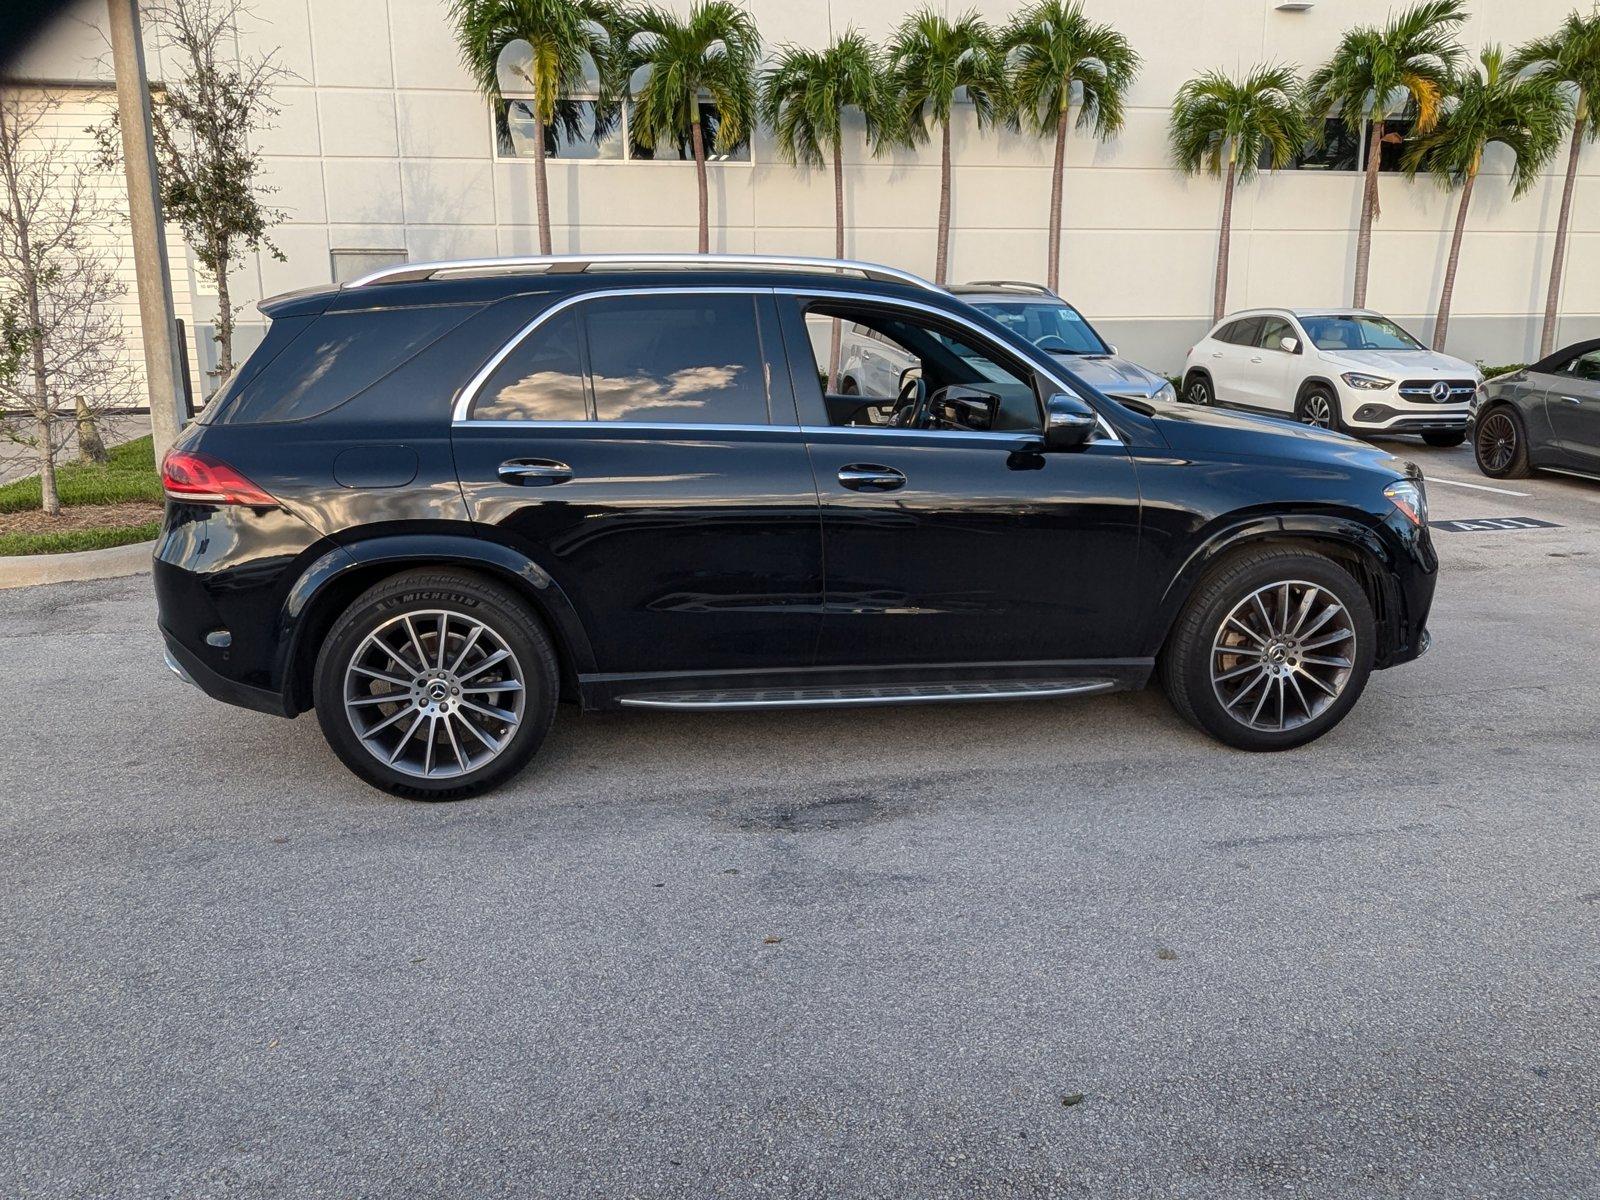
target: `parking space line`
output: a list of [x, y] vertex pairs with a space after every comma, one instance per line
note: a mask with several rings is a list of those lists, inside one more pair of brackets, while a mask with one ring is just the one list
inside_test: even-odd
[[1466, 488], [1522, 498], [1530, 497], [1531, 493], [1522, 492], [1469, 482], [1452, 480], [1429, 476], [1424, 476], [1426, 482]]

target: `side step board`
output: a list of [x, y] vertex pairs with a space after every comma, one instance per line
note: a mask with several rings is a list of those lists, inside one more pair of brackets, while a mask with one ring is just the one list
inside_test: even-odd
[[663, 692], [620, 697], [617, 703], [631, 707], [683, 710], [775, 709], [862, 706], [941, 702], [1031, 699], [1093, 694], [1115, 690], [1116, 682], [1103, 679], [1077, 679], [1073, 680], [973, 681], [882, 686], [822, 687]]

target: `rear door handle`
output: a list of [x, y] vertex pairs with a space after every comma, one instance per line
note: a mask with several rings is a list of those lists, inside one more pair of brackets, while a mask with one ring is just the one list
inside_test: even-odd
[[573, 470], [566, 464], [555, 460], [533, 459], [512, 459], [502, 463], [497, 472], [501, 480], [507, 483], [526, 486], [547, 486], [568, 481], [573, 478]]
[[1264, 361], [1264, 357], [1259, 355], [1251, 357], [1249, 361], [1253, 363], [1260, 363]]
[[837, 477], [841, 485], [850, 490], [872, 492], [895, 490], [906, 484], [906, 476], [897, 469], [875, 464], [850, 464], [839, 469]]
[[1219, 359], [1223, 357], [1222, 352], [1212, 352], [1211, 357], [1214, 359]]

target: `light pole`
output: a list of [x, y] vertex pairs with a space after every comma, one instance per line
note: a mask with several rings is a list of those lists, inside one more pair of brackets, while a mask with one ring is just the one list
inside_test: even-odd
[[184, 369], [176, 341], [176, 322], [158, 184], [150, 102], [136, 0], [107, 0], [118, 106], [128, 196], [153, 441], [157, 461], [175, 440], [181, 428], [180, 402]]

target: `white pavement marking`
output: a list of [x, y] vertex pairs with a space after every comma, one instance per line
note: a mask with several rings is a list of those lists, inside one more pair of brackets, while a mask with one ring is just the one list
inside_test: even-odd
[[1522, 498], [1530, 497], [1531, 493], [1522, 492], [1469, 482], [1452, 480], [1429, 476], [1424, 476], [1426, 482], [1466, 488]]

